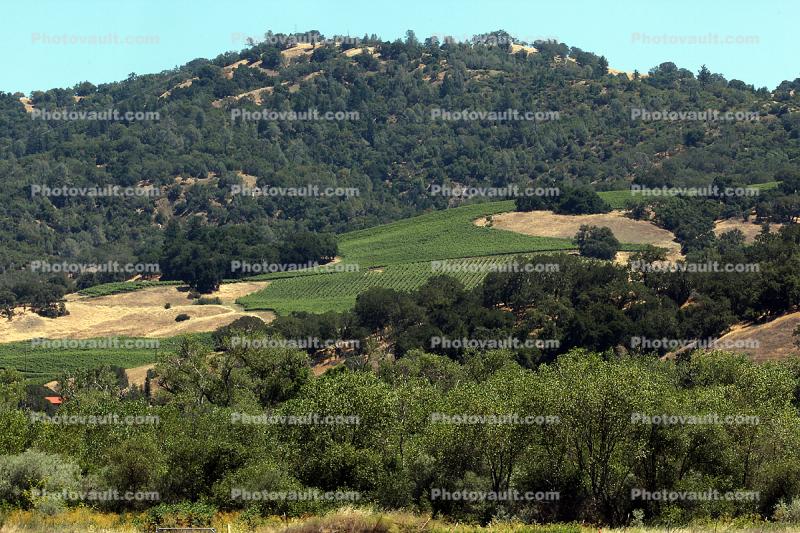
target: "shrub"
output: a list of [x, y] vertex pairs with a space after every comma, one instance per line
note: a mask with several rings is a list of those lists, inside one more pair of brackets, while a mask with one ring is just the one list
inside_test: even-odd
[[164, 309], [171, 309], [171, 303], [167, 302], [166, 304], [165, 302]]
[[180, 322], [185, 321], [190, 319], [190, 317], [189, 315], [185, 313], [181, 313], [175, 317], [175, 321], [178, 322]]
[[[0, 456], [0, 502], [6, 503], [26, 509], [35, 508], [50, 512], [63, 508], [63, 501], [53, 497], [63, 490], [77, 491], [81, 489], [83, 484], [80, 467], [76, 464], [58, 455], [50, 454], [31, 449], [17, 455]], [[42, 496], [38, 496], [35, 491], [46, 491]]]

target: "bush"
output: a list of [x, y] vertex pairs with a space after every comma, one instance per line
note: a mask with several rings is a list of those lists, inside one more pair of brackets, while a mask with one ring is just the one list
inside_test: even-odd
[[[27, 509], [34, 508], [49, 512], [63, 508], [63, 500], [56, 498], [64, 490], [76, 491], [82, 489], [83, 483], [80, 466], [58, 455], [50, 454], [31, 449], [22, 453], [17, 455], [0, 456], [0, 502]], [[44, 491], [43, 496], [37, 496], [34, 491]]]
[[171, 303], [167, 302], [166, 304], [165, 302], [164, 309], [171, 309]]
[[175, 321], [178, 322], [180, 322], [185, 321], [190, 319], [190, 317], [189, 315], [185, 313], [181, 313], [175, 317]]
[[788, 505], [785, 501], [781, 501], [775, 508], [773, 515], [773, 519], [777, 522], [790, 523], [800, 523], [800, 498], [794, 498]]

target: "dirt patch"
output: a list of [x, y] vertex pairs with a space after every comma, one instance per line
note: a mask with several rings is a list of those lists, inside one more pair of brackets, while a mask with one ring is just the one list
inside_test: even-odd
[[313, 366], [312, 371], [313, 375], [317, 377], [334, 368], [344, 363], [345, 361], [344, 357], [330, 357]]
[[717, 348], [740, 353], [745, 353], [757, 362], [779, 360], [784, 359], [793, 354], [800, 354], [800, 349], [794, 343], [797, 338], [793, 336], [793, 332], [800, 324], [800, 311], [782, 316], [765, 324], [751, 325], [740, 325], [735, 327], [728, 333], [716, 341]]
[[232, 79], [235, 70], [241, 66], [248, 64], [248, 60], [244, 59], [236, 62], [232, 64], [223, 67], [223, 76], [228, 79]]
[[239, 94], [212, 101], [212, 106], [216, 108], [221, 108], [226, 100], [234, 101], [238, 101], [244, 98], [249, 98], [259, 106], [262, 102], [262, 98], [263, 94], [270, 94], [274, 91], [274, 87], [270, 86], [256, 89]]
[[371, 55], [376, 55], [374, 46], [369, 46], [367, 47], [353, 48], [346, 50], [342, 53], [347, 57], [351, 58], [361, 54], [362, 53], [367, 53]]
[[513, 54], [524, 50], [528, 54], [538, 53], [538, 50], [536, 48], [529, 46], [525, 46], [511, 43], [509, 52]]
[[[724, 220], [716, 221], [714, 228], [714, 233], [718, 236], [725, 232], [739, 229], [744, 235], [747, 243], [752, 243], [761, 231], [762, 226], [753, 222], [752, 217], [751, 220], [745, 221], [740, 218], [733, 218]], [[770, 224], [770, 232], [776, 232], [781, 228], [783, 224]]]
[[238, 170], [237, 174], [242, 180], [245, 186], [252, 188], [257, 185], [258, 177], [252, 175], [246, 174]]
[[[0, 321], [0, 338], [5, 342], [21, 341], [36, 338], [55, 338], [78, 339], [113, 336], [150, 337], [167, 337], [184, 334], [211, 331], [226, 325], [243, 316], [256, 316], [269, 323], [275, 316], [269, 312], [245, 312], [234, 302], [238, 298], [265, 288], [269, 282], [243, 282], [222, 285], [219, 291], [207, 296], [220, 298], [221, 305], [197, 305], [175, 286], [155, 287], [132, 292], [94, 298], [70, 295], [66, 304], [69, 315], [55, 319], [47, 319], [30, 312], [17, 316], [11, 321]], [[175, 317], [183, 312], [191, 318], [182, 322], [175, 322]], [[163, 308], [169, 302], [170, 309]]]
[[26, 97], [20, 97], [19, 100], [22, 105], [27, 113], [32, 113], [34, 109], [34, 107], [30, 98]]
[[304, 55], [310, 55], [313, 53], [314, 45], [310, 43], [299, 43], [295, 46], [281, 51], [281, 55], [284, 59], [289, 60], [295, 59]]
[[[651, 244], [668, 250], [668, 258], [673, 260], [682, 258], [679, 243], [675, 242], [673, 234], [647, 221], [638, 221], [625, 217], [623, 211], [618, 210], [603, 214], [583, 215], [564, 215], [556, 214], [551, 211], [511, 212], [492, 216], [492, 228], [500, 229], [535, 236], [572, 239], [578, 231], [581, 225], [591, 225], [610, 228], [620, 242], [632, 244]], [[476, 225], [485, 226], [489, 223], [485, 217], [475, 221]]]
[[198, 80], [198, 77], [195, 77], [184, 81], [178, 84], [171, 89], [165, 92], [158, 97], [161, 98], [166, 98], [170, 96], [174, 90], [181, 88], [187, 88], [192, 85], [194, 80]]

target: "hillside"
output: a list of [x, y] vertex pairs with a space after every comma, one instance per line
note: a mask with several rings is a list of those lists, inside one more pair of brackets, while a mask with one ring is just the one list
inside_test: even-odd
[[[703, 79], [668, 62], [654, 67], [647, 77], [607, 72], [600, 56], [559, 43], [516, 43], [511, 46], [464, 44], [440, 46], [433, 41], [383, 42], [373, 36], [357, 47], [259, 44], [209, 60], [200, 58], [176, 69], [97, 86], [87, 82], [72, 88], [37, 91], [28, 96], [1, 94], [0, 162], [2, 172], [0, 217], [8, 222], [0, 232], [3, 268], [16, 268], [41, 257], [88, 262], [123, 258], [143, 262], [161, 242], [161, 229], [169, 218], [200, 214], [212, 224], [261, 223], [282, 234], [298, 224], [314, 231], [351, 231], [456, 203], [460, 200], [430, 193], [431, 186], [590, 183], [598, 189], [624, 189], [632, 182], [645, 184], [704, 185], [723, 174], [735, 183], [768, 182], [798, 158], [795, 81], [771, 90], [757, 89], [715, 74]], [[752, 110], [762, 114], [756, 122], [686, 124], [630, 120], [631, 108], [653, 107]], [[359, 189], [358, 197], [247, 197], [230, 195], [232, 184], [248, 184], [243, 175], [263, 186], [339, 186]], [[558, 112], [558, 121], [452, 121], [432, 119], [434, 110], [507, 110]], [[157, 192], [157, 197], [94, 198], [30, 195], [31, 185], [54, 187], [139, 186]], [[231, 110], [310, 110], [358, 113], [357, 120], [235, 121]], [[125, 111], [158, 113], [158, 120], [83, 121], [33, 119], [33, 110], [90, 112], [111, 107]]]

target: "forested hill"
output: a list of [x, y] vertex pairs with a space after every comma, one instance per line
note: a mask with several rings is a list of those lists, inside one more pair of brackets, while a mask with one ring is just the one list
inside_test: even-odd
[[[483, 43], [441, 43], [409, 34], [404, 41], [383, 42], [375, 36], [335, 44], [332, 38], [306, 47], [310, 34], [295, 35], [296, 39], [268, 34], [264, 42], [208, 60], [198, 58], [177, 69], [97, 86], [87, 82], [70, 89], [55, 89], [30, 95], [0, 93], [0, 259], [3, 267], [45, 257], [84, 261], [151, 261], [157, 257], [167, 220], [200, 212], [211, 225], [258, 224], [265, 243], [301, 226], [312, 231], [337, 231], [365, 227], [454, 203], [451, 198], [429, 194], [430, 185], [591, 184], [599, 190], [627, 188], [631, 182], [653, 185], [705, 185], [722, 176], [736, 184], [768, 182], [798, 162], [800, 78], [768, 91], [704, 70], [696, 74], [666, 62], [643, 74], [610, 73], [606, 58], [556, 42], [509, 43], [501, 31]], [[360, 196], [319, 198], [231, 196], [231, 185], [244, 182], [261, 186], [333, 186], [358, 188]], [[154, 186], [159, 197], [96, 198], [32, 195], [30, 186], [91, 187], [112, 184]], [[720, 122], [635, 120], [631, 109], [659, 110], [710, 110], [759, 112], [759, 120]], [[231, 109], [354, 112], [359, 116], [348, 120], [232, 120]], [[435, 111], [553, 111], [559, 115], [555, 120], [442, 120], [432, 117]], [[35, 117], [38, 110], [108, 111], [158, 112], [158, 120], [47, 120]]]

